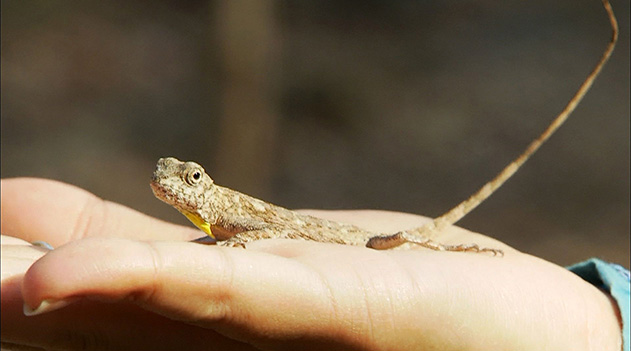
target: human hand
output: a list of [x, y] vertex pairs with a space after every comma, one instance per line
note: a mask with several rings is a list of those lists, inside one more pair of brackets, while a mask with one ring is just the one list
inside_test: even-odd
[[[198, 231], [156, 220], [122, 206], [98, 200], [85, 191], [61, 183], [34, 179], [2, 180], [2, 233], [30, 241], [43, 240], [60, 247], [35, 262], [24, 276], [27, 264], [17, 267], [13, 276], [2, 281], [2, 340], [20, 344], [73, 349], [87, 345], [93, 349], [105, 344], [114, 349], [182, 348], [193, 349], [318, 349], [324, 346], [335, 349], [573, 349], [619, 349], [621, 341], [615, 303], [603, 293], [570, 272], [549, 262], [518, 252], [490, 238], [455, 227], [448, 229], [438, 240], [445, 243], [473, 243], [505, 250], [503, 258], [480, 254], [408, 250], [378, 251], [357, 247], [287, 240], [265, 240], [249, 244], [246, 250], [181, 242], [200, 235]], [[352, 223], [379, 232], [393, 232], [422, 224], [427, 218], [406, 214], [376, 211], [316, 212], [319, 216]], [[75, 301], [65, 308], [27, 318], [21, 312], [22, 298], [31, 309], [46, 301]], [[29, 264], [40, 254], [31, 253]]]

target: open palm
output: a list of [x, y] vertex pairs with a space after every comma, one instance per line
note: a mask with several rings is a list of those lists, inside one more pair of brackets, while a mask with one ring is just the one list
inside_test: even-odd
[[[620, 332], [615, 305], [605, 294], [563, 268], [515, 250], [490, 238], [452, 226], [437, 240], [449, 244], [474, 242], [483, 246], [504, 249], [504, 257], [469, 253], [435, 252], [424, 249], [377, 251], [366, 248], [292, 240], [263, 240], [250, 244], [246, 250], [187, 243], [202, 232], [157, 220], [120, 205], [101, 200], [80, 189], [61, 183], [38, 179], [2, 179], [2, 234], [14, 237], [2, 239], [2, 342], [62, 349], [142, 349], [311, 349], [482, 350], [579, 350], [620, 348]], [[380, 211], [308, 212], [312, 214], [355, 224], [377, 232], [393, 232], [422, 225], [427, 217]], [[44, 240], [57, 248], [47, 253], [14, 238], [27, 241]], [[22, 305], [48, 313], [26, 318], [22, 312]]]

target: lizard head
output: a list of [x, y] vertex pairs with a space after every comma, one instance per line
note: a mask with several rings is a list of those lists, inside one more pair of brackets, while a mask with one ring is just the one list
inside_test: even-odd
[[172, 157], [159, 158], [150, 184], [155, 196], [162, 201], [174, 207], [183, 214], [200, 229], [213, 237], [210, 228], [210, 219], [202, 217], [205, 207], [209, 204], [208, 200], [212, 195], [214, 188], [214, 182], [211, 178], [200, 165], [194, 162], [184, 162]]

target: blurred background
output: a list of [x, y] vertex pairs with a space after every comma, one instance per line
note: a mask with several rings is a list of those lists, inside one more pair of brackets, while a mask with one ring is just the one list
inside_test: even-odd
[[[597, 61], [610, 38], [610, 26], [599, 0], [561, 1], [300, 1], [167, 1], [118, 1], [2, 1], [1, 177], [29, 176], [50, 178], [80, 186], [101, 197], [166, 220], [187, 224], [186, 218], [154, 198], [148, 184], [158, 157], [172, 156], [201, 163], [218, 183], [290, 208], [383, 209], [437, 216], [466, 198], [516, 157], [565, 105]], [[526, 252], [566, 266], [594, 255], [629, 267], [629, 1], [612, 1], [621, 26], [620, 41], [609, 64], [570, 120], [501, 190], [458, 224], [496, 238]]]

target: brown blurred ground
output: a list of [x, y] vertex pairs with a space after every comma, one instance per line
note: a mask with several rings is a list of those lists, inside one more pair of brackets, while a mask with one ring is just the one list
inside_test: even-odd
[[[39, 1], [2, 3], [1, 177], [30, 176], [52, 178], [75, 184], [101, 196], [162, 218], [186, 224], [184, 217], [153, 198], [147, 182], [158, 157], [167, 155], [200, 161], [217, 182], [292, 208], [379, 208], [437, 216], [471, 194], [521, 151], [563, 107], [602, 53], [610, 34], [607, 19], [599, 1], [375, 1], [258, 1], [255, 8], [238, 1], [188, 1]], [[519, 249], [564, 265], [595, 255], [629, 267], [629, 1], [613, 1], [621, 29], [620, 42], [608, 66], [571, 119], [507, 185], [459, 225], [503, 240]]]

